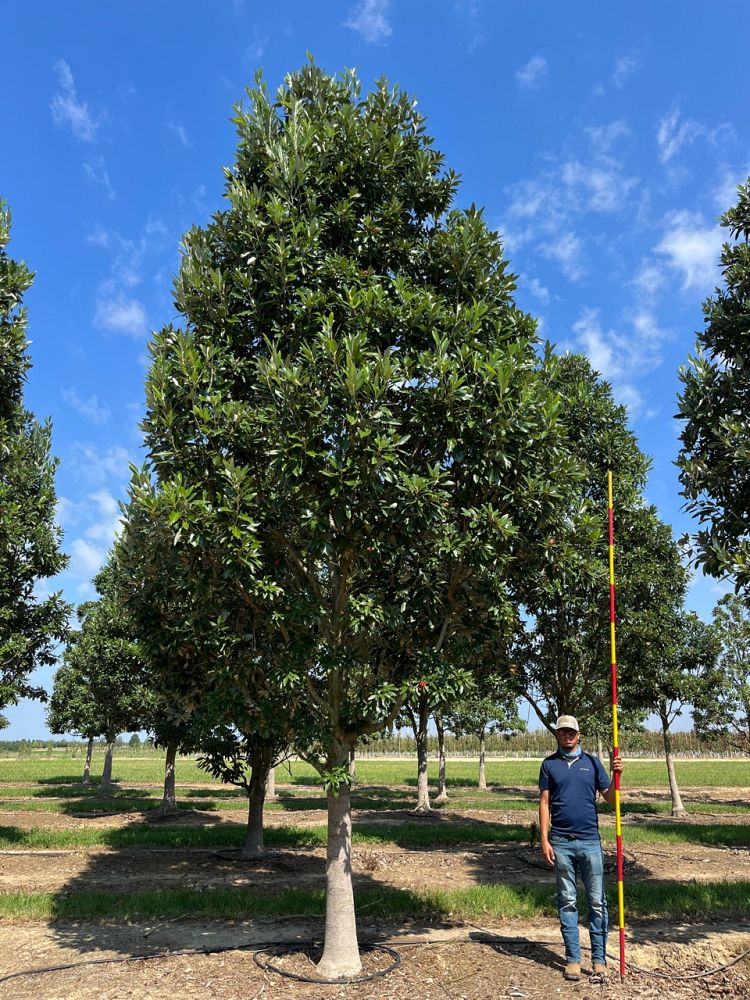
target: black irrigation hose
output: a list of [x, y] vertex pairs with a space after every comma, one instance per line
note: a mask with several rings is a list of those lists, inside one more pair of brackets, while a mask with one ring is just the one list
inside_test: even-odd
[[[22, 970], [0, 977], [0, 983], [24, 977], [97, 965], [139, 962], [192, 955], [210, 955], [238, 951], [254, 951], [253, 959], [259, 967], [296, 980], [321, 984], [349, 982], [353, 983], [362, 982], [382, 977], [401, 965], [401, 956], [393, 949], [384, 945], [360, 943], [360, 950], [382, 950], [395, 957], [392, 965], [369, 975], [345, 981], [308, 978], [284, 971], [268, 963], [264, 965], [256, 958], [259, 953], [267, 953], [270, 948], [279, 947], [278, 942], [256, 942], [248, 945], [233, 945], [199, 949], [189, 949], [123, 957], [91, 959], [75, 963], [68, 963]], [[478, 927], [483, 937], [463, 940], [447, 938], [430, 941], [403, 942], [402, 947], [447, 943], [456, 944], [485, 943], [519, 947], [540, 946], [547, 943], [525, 938], [505, 938]], [[737, 964], [750, 954], [750, 947], [729, 962], [703, 972], [684, 975], [677, 975], [651, 970], [632, 964], [626, 967], [646, 976], [674, 981], [689, 981], [706, 978], [728, 969]], [[617, 960], [616, 956], [607, 954], [610, 959]]]
[[[368, 974], [345, 979], [334, 979], [318, 977], [310, 977], [285, 970], [268, 962], [263, 962], [259, 956], [268, 953], [270, 949], [259, 949], [254, 953], [253, 958], [257, 966], [265, 971], [273, 972], [287, 978], [300, 982], [322, 984], [354, 984], [363, 983], [383, 977], [401, 965], [401, 955], [394, 949], [385, 945], [374, 943], [360, 943], [359, 947], [360, 951], [381, 951], [391, 956], [393, 960], [387, 967]], [[275, 951], [289, 950], [287, 945], [276, 945]]]

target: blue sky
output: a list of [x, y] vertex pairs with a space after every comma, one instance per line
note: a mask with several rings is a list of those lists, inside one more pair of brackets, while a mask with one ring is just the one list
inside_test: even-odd
[[[25, 400], [38, 416], [53, 419], [53, 451], [59, 458], [59, 515], [71, 564], [56, 583], [74, 603], [92, 597], [90, 582], [112, 540], [131, 462], [138, 462], [148, 332], [177, 319], [170, 295], [181, 235], [191, 225], [204, 223], [221, 204], [222, 167], [234, 161], [232, 109], [260, 67], [272, 89], [311, 52], [328, 72], [355, 66], [366, 87], [383, 74], [415, 96], [448, 163], [463, 176], [459, 204], [479, 203], [502, 236], [519, 283], [517, 302], [538, 318], [542, 335], [562, 347], [585, 351], [628, 408], [642, 447], [654, 460], [647, 495], [679, 534], [691, 526], [681, 509], [675, 468], [677, 367], [686, 360], [701, 322], [700, 303], [718, 281], [719, 214], [733, 202], [736, 185], [750, 174], [749, 5], [728, 0], [558, 4], [529, 0], [291, 0], [282, 5], [242, 0], [105, 3], [75, 2], [64, 4], [13, 4], [3, 12], [4, 85], [0, 94], [0, 193], [13, 210], [11, 253], [38, 273], [27, 299], [32, 363]], [[46, 737], [43, 708], [27, 702], [9, 710], [3, 738]], [[689, 604], [706, 618], [723, 590], [714, 581], [694, 580]]]

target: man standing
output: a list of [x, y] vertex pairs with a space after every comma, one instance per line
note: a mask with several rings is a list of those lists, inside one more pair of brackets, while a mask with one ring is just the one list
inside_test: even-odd
[[[541, 851], [547, 862], [554, 865], [557, 882], [557, 902], [566, 957], [565, 980], [578, 981], [581, 977], [581, 956], [578, 923], [577, 894], [577, 876], [581, 875], [587, 898], [593, 975], [603, 981], [606, 977], [606, 951], [608, 916], [604, 887], [602, 850], [599, 836], [596, 796], [598, 791], [607, 803], [614, 804], [615, 788], [599, 759], [581, 750], [578, 721], [572, 715], [562, 715], [556, 721], [555, 732], [559, 749], [542, 763], [539, 780], [540, 793], [539, 816]], [[618, 753], [613, 762], [613, 771], [622, 772], [622, 761]]]

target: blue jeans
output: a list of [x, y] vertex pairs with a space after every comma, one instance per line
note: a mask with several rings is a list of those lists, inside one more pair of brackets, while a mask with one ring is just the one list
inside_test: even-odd
[[577, 892], [577, 876], [581, 875], [588, 902], [588, 916], [592, 963], [606, 964], [606, 948], [608, 928], [608, 912], [604, 888], [602, 848], [599, 840], [571, 840], [551, 834], [550, 841], [555, 853], [555, 869], [557, 884], [557, 902], [567, 962], [580, 962], [581, 956], [578, 923]]

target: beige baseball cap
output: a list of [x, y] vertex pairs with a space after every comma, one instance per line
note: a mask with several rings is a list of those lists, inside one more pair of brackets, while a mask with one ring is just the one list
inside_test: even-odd
[[557, 730], [565, 728], [574, 730], [575, 732], [579, 732], [579, 726], [576, 718], [571, 715], [562, 715], [557, 720], [554, 728]]

